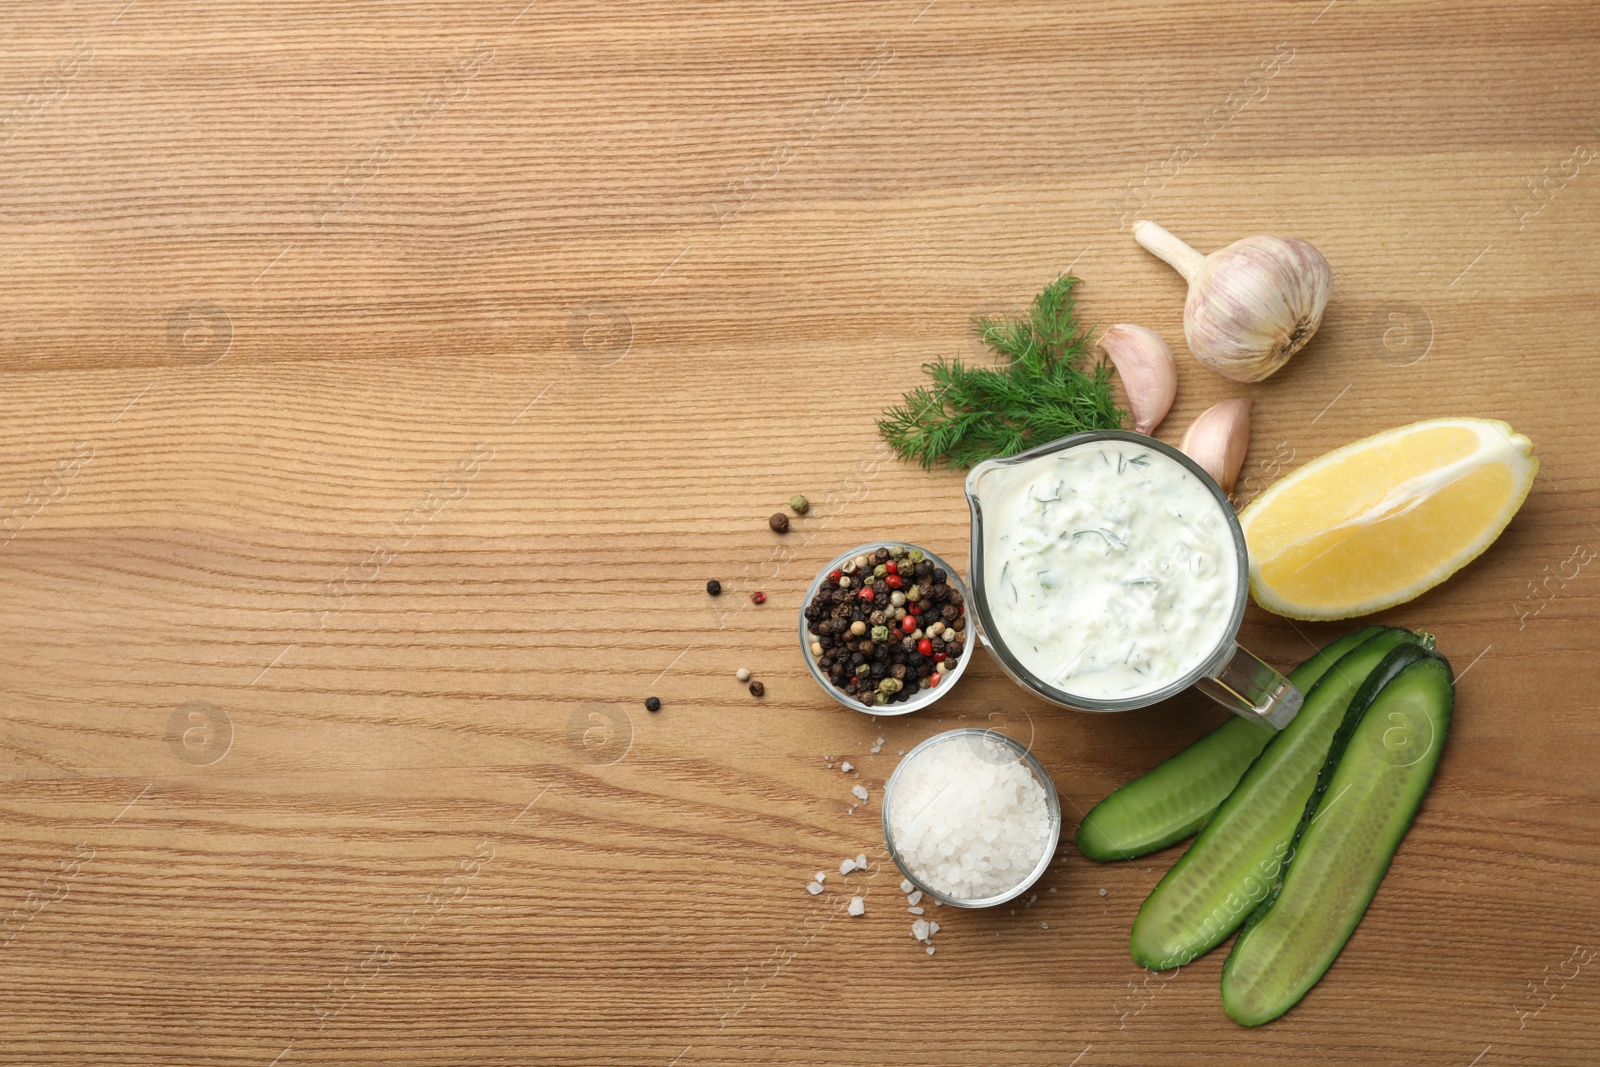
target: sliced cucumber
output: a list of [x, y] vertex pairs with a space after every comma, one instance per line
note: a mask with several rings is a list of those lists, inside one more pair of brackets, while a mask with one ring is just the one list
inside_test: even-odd
[[1328, 969], [1361, 919], [1422, 801], [1440, 757], [1453, 711], [1453, 676], [1448, 662], [1436, 653], [1413, 645], [1394, 649], [1362, 687], [1336, 737], [1312, 798], [1307, 804], [1280, 881], [1246, 924], [1224, 966], [1221, 982], [1224, 1009], [1236, 1022], [1255, 1027], [1278, 1017], [1300, 1000]]
[[[1162, 849], [1194, 834], [1208, 820], [1277, 731], [1239, 716], [1231, 716], [1225, 723], [1142, 776], [1113, 791], [1086, 815], [1076, 831], [1076, 844], [1084, 856], [1100, 862], [1134, 858]], [[1339, 658], [1385, 628], [1371, 625], [1339, 639], [1317, 652], [1288, 675], [1289, 680], [1304, 694]]]
[[1248, 917], [1276, 879], [1336, 731], [1367, 675], [1398, 645], [1432, 640], [1406, 630], [1385, 628], [1342, 657], [1311, 687], [1296, 718], [1274, 737], [1182, 857], [1170, 869], [1143, 904], [1133, 924], [1129, 947], [1135, 962], [1161, 971], [1187, 963], [1220, 943]]

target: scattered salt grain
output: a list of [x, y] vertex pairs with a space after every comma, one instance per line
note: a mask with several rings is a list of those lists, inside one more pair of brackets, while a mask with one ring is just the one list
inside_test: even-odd
[[856, 855], [855, 865], [858, 870], [863, 870], [867, 869], [868, 865], [867, 859], [864, 853]]
[[868, 792], [864, 786], [858, 784], [853, 786], [851, 791], [853, 795], [863, 802], [867, 801], [869, 796]]
[[879, 736], [870, 751], [871, 753], [876, 754], [881, 752], [885, 739]]
[[913, 891], [914, 887], [912, 883], [907, 879], [903, 879], [900, 885], [901, 893], [909, 894]]
[[929, 924], [926, 920], [918, 919], [912, 923], [911, 930], [911, 936], [917, 940], [926, 940], [929, 934]]
[[915, 890], [907, 895], [908, 904], [913, 905], [919, 904], [923, 896], [922, 890]]
[[854, 861], [847, 858], [840, 863], [839, 870], [841, 875], [849, 874], [856, 869], [856, 865]]
[[1049, 923], [1041, 923], [1041, 928], [1045, 930], [1049, 929]]
[[815, 876], [815, 881], [819, 883], [824, 883], [826, 876], [825, 872], [818, 871]]
[[865, 910], [863, 897], [855, 896], [850, 899], [848, 907], [848, 914], [852, 916], [859, 916], [863, 915]]
[[978, 900], [1003, 894], [1028, 878], [1046, 857], [1052, 828], [1046, 789], [1027, 765], [1015, 757], [1011, 749], [990, 738], [966, 735], [925, 748], [901, 766], [887, 813], [890, 835], [902, 859], [924, 884], [946, 896], [960, 900]]
[[938, 932], [940, 928], [939, 924], [936, 922], [930, 922], [929, 927], [929, 935], [930, 937]]
[[807, 891], [814, 896], [823, 892], [823, 885], [817, 882], [811, 882], [806, 887]]
[[1099, 896], [1103, 897], [1107, 896], [1107, 890], [1104, 888], [1100, 888], [1098, 892]]
[[852, 764], [847, 761], [842, 763], [840, 768], [843, 773], [849, 773], [854, 769]]
[[907, 908], [908, 913], [916, 915], [922, 915], [925, 913], [925, 909], [917, 906]]
[[926, 951], [929, 956], [934, 955], [936, 950], [934, 946], [929, 945]]

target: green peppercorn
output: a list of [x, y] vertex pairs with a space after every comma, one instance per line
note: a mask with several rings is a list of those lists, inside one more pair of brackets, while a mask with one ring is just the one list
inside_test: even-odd
[[796, 515], [805, 515], [809, 509], [809, 503], [806, 497], [800, 494], [796, 494], [790, 498], [789, 505]]
[[905, 589], [905, 594], [908, 601], [915, 601], [921, 599], [921, 590], [918, 585], [914, 584]]
[[875, 705], [882, 706], [888, 704], [888, 695], [882, 692], [878, 692], [873, 695], [873, 702]]
[[923, 552], [919, 549], [912, 549], [908, 551], [907, 556], [913, 564], [922, 562], [925, 557]]
[[886, 564], [877, 564], [874, 569], [873, 573], [875, 578], [880, 579], [885, 578], [887, 574], [887, 569]]
[[887, 625], [875, 625], [871, 631], [871, 637], [874, 642], [884, 642], [888, 640], [889, 634]]

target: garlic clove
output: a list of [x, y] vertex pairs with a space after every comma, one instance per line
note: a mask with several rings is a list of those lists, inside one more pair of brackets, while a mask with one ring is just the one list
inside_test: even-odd
[[1206, 257], [1154, 222], [1138, 221], [1133, 229], [1136, 241], [1179, 271], [1189, 282], [1184, 321], [1186, 342], [1197, 359], [1235, 381], [1261, 381], [1283, 366], [1308, 341], [1319, 326], [1332, 286], [1331, 267], [1314, 245], [1296, 238], [1256, 237], [1242, 239]]
[[1170, 347], [1159, 334], [1145, 327], [1129, 324], [1115, 324], [1107, 330], [1098, 343], [1116, 369], [1124, 387], [1137, 432], [1148, 435], [1159, 425], [1170, 409], [1176, 394], [1177, 378], [1175, 361]]
[[1191, 458], [1217, 482], [1224, 492], [1232, 494], [1249, 445], [1251, 398], [1223, 400], [1198, 416], [1185, 431], [1178, 449]]

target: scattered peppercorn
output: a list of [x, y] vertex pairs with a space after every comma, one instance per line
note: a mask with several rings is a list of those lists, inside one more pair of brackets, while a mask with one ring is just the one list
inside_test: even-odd
[[766, 598], [766, 594], [761, 591], [757, 591], [751, 594], [751, 601], [756, 604], [761, 604], [765, 602]]
[[746, 668], [741, 667], [736, 672], [736, 677], [741, 683], [750, 681], [751, 676], [751, 672]]
[[[804, 612], [814, 664], [833, 686], [863, 705], [878, 706], [901, 702], [939, 683], [946, 667], [959, 663], [966, 650], [964, 598], [920, 551], [888, 545], [847, 560], [822, 583]], [[941, 622], [943, 631], [932, 629]]]
[[709, 595], [714, 596], [719, 596], [722, 591], [721, 582], [713, 578], [706, 583], [706, 590]]
[[753, 696], [760, 697], [764, 695], [765, 687], [760, 680], [750, 682], [749, 687], [749, 691]]
[[653, 712], [659, 711], [661, 707], [661, 702], [659, 697], [651, 696], [645, 699], [645, 705], [648, 711]]
[[792, 510], [798, 515], [805, 515], [809, 509], [809, 502], [805, 496], [800, 494], [796, 494], [790, 498], [789, 505]]
[[776, 512], [769, 519], [769, 526], [774, 532], [782, 534], [787, 532], [789, 528], [789, 519], [783, 512]]

